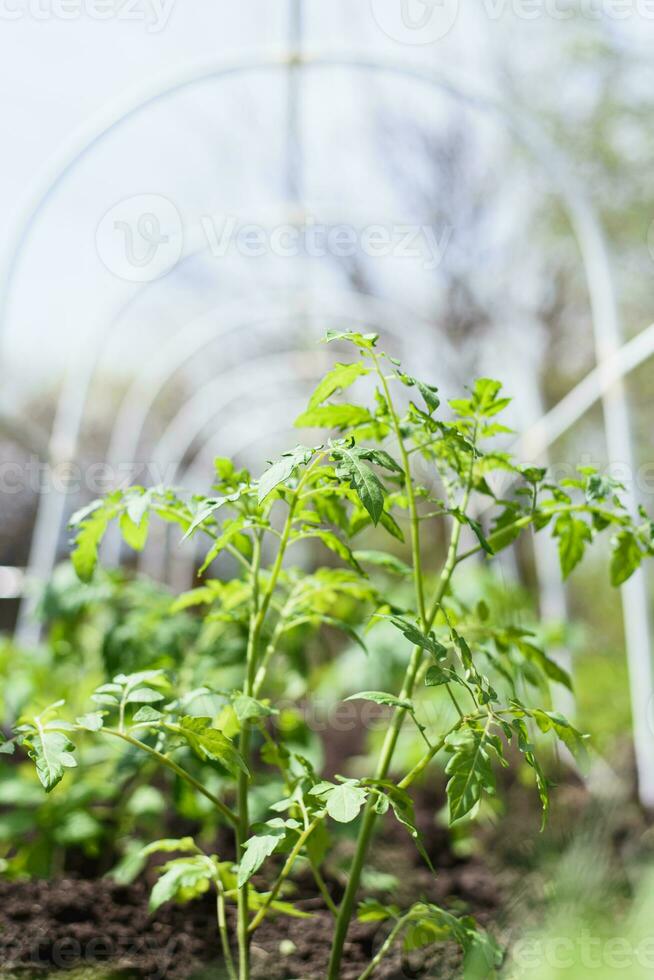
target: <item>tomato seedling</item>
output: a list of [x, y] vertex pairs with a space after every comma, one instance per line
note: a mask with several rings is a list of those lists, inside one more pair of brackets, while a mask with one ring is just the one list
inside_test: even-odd
[[[27, 749], [48, 792], [76, 762], [74, 739], [83, 733], [121, 740], [149, 756], [210, 801], [235, 834], [237, 862], [206, 854], [191, 838], [156, 841], [146, 851], [182, 852], [167, 862], [152, 895], [152, 907], [213, 888], [216, 895], [217, 921], [227, 970], [232, 978], [248, 979], [250, 939], [268, 914], [306, 915], [282, 896], [298, 859], [305, 860], [335, 921], [328, 980], [340, 977], [344, 943], [360, 892], [360, 884], [376, 820], [388, 812], [405, 826], [427, 862], [409, 790], [437, 755], [444, 757], [450, 822], [474, 815], [484, 795], [495, 793], [495, 767], [508, 765], [506, 747], [512, 742], [533, 772], [545, 816], [548, 808], [548, 781], [538, 758], [534, 732], [550, 732], [581, 760], [585, 751], [585, 737], [559, 714], [524, 697], [525, 680], [540, 692], [551, 682], [571, 686], [567, 674], [524, 629], [494, 623], [483, 597], [472, 610], [456, 596], [456, 570], [475, 555], [488, 561], [527, 531], [549, 529], [557, 541], [563, 578], [568, 576], [596, 536], [608, 530], [612, 535], [611, 583], [620, 586], [653, 550], [652, 524], [644, 513], [629, 515], [620, 499], [620, 484], [588, 467], [557, 486], [540, 467], [518, 465], [508, 453], [489, 447], [494, 438], [510, 431], [497, 420], [509, 402], [497, 381], [480, 379], [441, 416], [437, 388], [404, 373], [397, 361], [378, 350], [375, 334], [335, 333], [326, 338], [355, 346], [356, 360], [336, 364], [320, 382], [297, 426], [333, 430], [332, 438], [291, 448], [255, 479], [225, 459], [217, 459], [215, 495], [187, 499], [172, 489], [135, 487], [111, 493], [75, 514], [73, 564], [82, 581], [92, 579], [102, 536], [115, 520], [130, 547], [143, 549], [152, 517], [179, 525], [186, 538], [204, 534], [210, 540], [201, 575], [222, 552], [231, 556], [236, 572], [230, 580], [209, 579], [177, 599], [176, 608], [206, 607], [207, 615], [238, 627], [244, 639], [239, 688], [220, 692], [229, 708], [230, 730], [216, 717], [192, 713], [193, 692], [179, 690], [162, 669], [118, 675], [95, 691], [91, 711], [71, 722], [59, 718], [61, 702], [22, 722], [2, 750], [9, 753], [16, 742]], [[305, 757], [286, 745], [282, 729], [271, 723], [277, 710], [270, 696], [271, 665], [284, 654], [284, 638], [301, 628], [337, 627], [363, 642], [338, 612], [344, 596], [393, 628], [406, 655], [404, 679], [398, 691], [363, 690], [351, 696], [388, 706], [391, 714], [375, 770], [365, 777], [322, 780]], [[457, 942], [480, 976], [491, 976], [502, 956], [494, 940], [470, 919], [421, 901], [405, 910], [368, 899], [357, 910], [362, 921], [389, 921], [387, 937], [359, 980], [369, 977], [400, 937], [408, 948], [449, 939]], [[358, 838], [342, 899], [334, 902], [321, 872], [330, 823], [358, 822]], [[262, 823], [252, 824], [249, 807], [262, 762], [277, 769], [285, 790]], [[455, 719], [442, 731], [420, 722], [415, 695], [437, 689], [452, 701]], [[410, 561], [384, 551], [356, 551], [355, 536], [373, 524], [399, 543], [407, 526]], [[405, 774], [392, 768], [398, 739], [406, 721], [415, 725], [424, 744], [423, 757]], [[302, 572], [285, 561], [300, 543], [312, 541], [333, 552], [341, 565]], [[436, 522], [446, 524], [450, 538], [439, 571], [426, 569], [429, 537]], [[217, 793], [183, 763], [189, 752], [226, 775]], [[383, 581], [386, 574], [412, 579], [413, 600], [403, 608]], [[272, 855], [282, 855], [281, 867], [263, 892], [252, 887], [253, 874], [264, 875]], [[373, 390], [369, 403], [334, 401], [359, 381]], [[225, 905], [237, 904], [236, 944], [229, 937]], [[382, 585], [375, 585], [364, 569], [381, 567]]]

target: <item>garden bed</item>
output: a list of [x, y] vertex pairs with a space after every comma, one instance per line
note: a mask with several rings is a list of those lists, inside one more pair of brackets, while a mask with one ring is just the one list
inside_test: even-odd
[[[151, 916], [147, 910], [149, 887], [143, 879], [127, 887], [105, 878], [95, 880], [69, 877], [51, 881], [0, 881], [0, 931], [3, 949], [1, 977], [36, 977], [66, 971], [67, 976], [116, 978], [185, 978], [221, 975], [219, 943], [215, 925], [215, 903], [210, 894], [185, 906], [167, 904]], [[502, 878], [478, 858], [458, 859], [449, 847], [447, 833], [433, 825], [433, 801], [425, 802], [420, 813], [430, 857], [439, 871], [435, 878], [420, 859], [409, 836], [390, 820], [382, 827], [383, 856], [374, 848], [373, 865], [380, 874], [394, 874], [400, 882], [390, 898], [402, 906], [420, 897], [473, 913], [482, 925], [492, 924], [501, 914], [503, 902]], [[278, 916], [265, 921], [253, 939], [253, 975], [268, 980], [324, 980], [331, 932], [330, 916], [309, 875], [298, 875], [294, 880], [296, 905], [314, 915], [310, 920]], [[343, 980], [356, 980], [387, 933], [385, 924], [353, 923], [349, 936]], [[454, 945], [430, 951], [428, 977], [453, 977], [461, 955]], [[399, 949], [386, 959], [374, 976], [385, 978], [425, 975], [419, 953], [412, 964], [403, 961]], [[340, 895], [339, 882], [328, 878], [328, 885], [336, 899]]]

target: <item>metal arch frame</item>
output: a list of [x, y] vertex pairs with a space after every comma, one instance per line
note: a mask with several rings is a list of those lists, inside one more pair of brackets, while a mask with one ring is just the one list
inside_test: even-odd
[[[308, 67], [334, 67], [391, 73], [439, 87], [457, 99], [484, 110], [493, 112], [509, 122], [530, 148], [546, 159], [566, 208], [579, 245], [589, 290], [598, 369], [603, 370], [620, 347], [621, 334], [615, 293], [606, 243], [600, 224], [582, 188], [571, 174], [556, 146], [550, 143], [531, 119], [511, 107], [457, 85], [451, 78], [428, 67], [409, 65], [393, 57], [341, 50], [335, 52], [320, 50], [312, 51], [292, 50], [229, 61], [221, 59], [179, 71], [149, 86], [136, 100], [128, 98], [120, 108], [112, 107], [71, 142], [58, 157], [31, 199], [9, 245], [6, 274], [0, 278], [0, 328], [4, 325], [10, 281], [26, 235], [42, 205], [62, 178], [100, 137], [142, 108], [190, 85], [209, 78], [269, 69]], [[622, 588], [626, 642], [632, 677], [632, 693], [637, 687], [638, 697], [632, 704], [634, 718], [634, 739], [642, 800], [654, 804], [654, 746], [650, 737], [646, 706], [641, 703], [642, 691], [652, 692], [654, 685], [651, 659], [647, 592], [643, 573], [639, 570]], [[621, 380], [606, 385], [602, 396], [605, 434], [609, 455], [622, 455], [633, 472], [634, 464], [628, 407]]]
[[622, 379], [654, 355], [654, 322], [619, 348], [606, 366], [593, 369], [551, 409], [542, 416], [540, 420], [520, 435], [518, 442], [522, 452], [530, 458], [537, 456], [567, 431], [604, 395], [610, 391], [615, 382]]

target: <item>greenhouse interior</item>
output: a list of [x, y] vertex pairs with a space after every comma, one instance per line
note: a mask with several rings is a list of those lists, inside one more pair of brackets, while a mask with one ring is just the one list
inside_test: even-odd
[[654, 7], [649, 0], [331, 0], [243, 0], [239, 5], [169, 0], [0, 0], [0, 89], [6, 136], [0, 185], [5, 217], [0, 266], [0, 980], [469, 980], [643, 980], [654, 976], [654, 213]]

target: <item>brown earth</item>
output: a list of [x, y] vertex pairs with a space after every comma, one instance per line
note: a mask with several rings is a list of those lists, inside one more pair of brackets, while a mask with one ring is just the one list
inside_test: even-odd
[[[224, 976], [215, 921], [215, 904], [209, 894], [184, 906], [167, 904], [151, 916], [147, 911], [148, 885], [144, 879], [123, 887], [108, 879], [63, 878], [53, 881], [0, 881], [0, 979], [37, 977], [62, 974], [70, 980], [127, 980], [135, 977], [156, 980]], [[395, 875], [397, 883], [390, 894], [376, 893], [374, 879], [367, 892], [403, 907], [423, 898], [451, 909], [470, 912], [485, 926], [498, 917], [503, 902], [499, 878], [478, 858], [460, 860], [450, 851], [447, 833], [434, 826], [433, 816], [425, 830], [426, 845], [439, 874], [435, 877], [416, 852], [412, 841], [399, 825], [386, 822], [372, 850], [371, 861], [378, 873]], [[314, 914], [312, 919], [297, 919], [280, 916], [265, 920], [253, 938], [253, 977], [268, 980], [325, 980], [333, 920], [308, 875], [295, 877], [293, 900], [299, 907]], [[412, 954], [415, 960], [403, 959], [399, 950], [389, 956], [374, 975], [387, 980], [413, 977], [454, 978], [458, 973], [459, 953], [454, 947], [442, 945], [425, 959], [425, 954]], [[356, 980], [385, 937], [385, 925], [352, 923], [342, 975], [343, 980]], [[340, 895], [340, 881], [328, 876], [328, 887], [336, 900]]]

